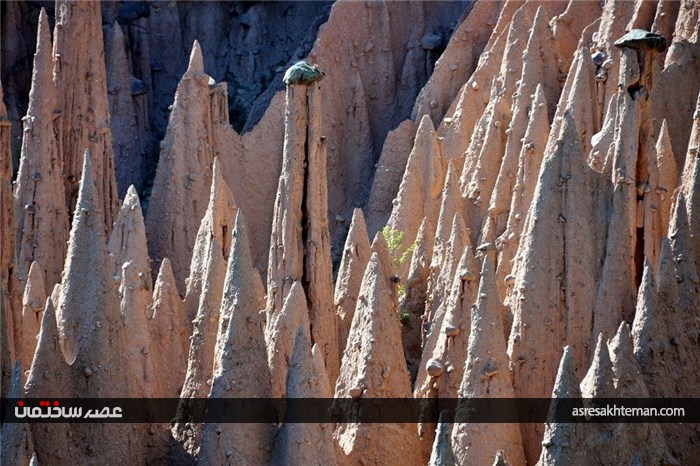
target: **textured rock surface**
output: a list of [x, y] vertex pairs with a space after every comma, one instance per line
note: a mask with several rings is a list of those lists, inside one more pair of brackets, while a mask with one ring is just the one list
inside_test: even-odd
[[[268, 397], [414, 398], [439, 404], [434, 416], [408, 424], [298, 424], [287, 422], [295, 414], [278, 406], [277, 424], [194, 423], [182, 402], [178, 424], [3, 424], [3, 456], [43, 463], [230, 464], [692, 464], [698, 456], [700, 429], [692, 423], [543, 423], [479, 425], [459, 422], [439, 405], [449, 398], [553, 397], [552, 410], [565, 398], [628, 397], [693, 398], [700, 384], [697, 344], [700, 333], [700, 184], [699, 17], [694, 1], [481, 1], [473, 2], [212, 2], [0, 2], [0, 77], [5, 87], [0, 112], [0, 312], [2, 393], [30, 397], [156, 396], [193, 398]], [[323, 79], [282, 80], [292, 64], [302, 60], [324, 72]], [[635, 28], [658, 34], [651, 48], [620, 38]], [[11, 376], [18, 362], [27, 371], [25, 388]]]
[[[410, 381], [401, 345], [400, 325], [397, 314], [396, 289], [389, 279], [388, 265], [376, 251], [371, 257], [363, 278], [358, 302], [343, 358], [339, 377], [335, 387], [335, 398], [402, 398], [411, 396]], [[419, 448], [417, 432], [414, 426], [403, 424], [367, 424], [348, 423], [337, 425], [333, 436], [340, 447], [338, 464], [354, 464], [358, 462], [371, 464], [390, 463], [420, 464], [422, 460]]]
[[53, 80], [57, 91], [56, 96], [58, 114], [60, 155], [63, 160], [63, 170], [67, 205], [71, 213], [76, 204], [84, 151], [89, 150], [93, 159], [94, 178], [102, 205], [105, 230], [109, 234], [116, 215], [118, 202], [114, 168], [112, 138], [107, 90], [107, 84], [100, 5], [94, 2], [57, 1], [56, 6], [56, 23], [53, 50]]
[[[267, 362], [262, 309], [263, 303], [260, 291], [260, 280], [252, 264], [246, 228], [240, 209], [237, 214], [232, 236], [231, 254], [228, 263], [221, 304], [221, 316], [217, 338], [210, 398], [234, 397], [243, 398], [270, 398], [270, 380]], [[262, 423], [249, 425], [236, 423], [223, 425], [216, 423], [204, 423], [198, 458], [199, 464], [229, 464], [235, 461], [245, 464], [266, 464], [270, 459], [270, 446], [273, 434], [272, 425]]]
[[68, 238], [68, 209], [65, 202], [63, 172], [64, 159], [56, 135], [60, 133], [55, 126], [60, 123], [55, 114], [57, 93], [52, 80], [53, 68], [51, 33], [46, 13], [43, 9], [39, 19], [37, 43], [29, 104], [24, 122], [20, 163], [15, 190], [15, 213], [17, 220], [18, 266], [19, 277], [25, 281], [32, 261], [38, 261], [44, 268], [44, 279], [49, 290], [59, 281], [65, 258], [65, 244]]

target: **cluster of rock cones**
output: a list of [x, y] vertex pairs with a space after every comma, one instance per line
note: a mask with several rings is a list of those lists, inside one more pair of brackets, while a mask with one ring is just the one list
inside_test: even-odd
[[[695, 397], [699, 389], [700, 287], [700, 11], [694, 1], [476, 1], [451, 38], [414, 105], [411, 118], [391, 129], [375, 114], [402, 90], [393, 77], [408, 85], [413, 54], [428, 50], [414, 44], [401, 67], [392, 56], [398, 42], [418, 43], [422, 33], [397, 31], [417, 6], [402, 13], [387, 3], [336, 2], [308, 60], [326, 72], [324, 80], [296, 80], [274, 99], [258, 126], [241, 136], [228, 125], [227, 88], [205, 74], [201, 50], [196, 41], [174, 101], [145, 221], [136, 191], [131, 187], [118, 207], [110, 110], [115, 108], [105, 64], [99, 4], [58, 0], [53, 40], [45, 11], [40, 17], [29, 108], [23, 124], [20, 168], [13, 188], [9, 122], [0, 104], [0, 245], [3, 397], [96, 398], [100, 397], [481, 398]], [[3, 463], [12, 464], [202, 464], [389, 464], [474, 465], [695, 464], [700, 450], [700, 429], [692, 424], [450, 424], [447, 419], [436, 424], [392, 424], [5, 424], [2, 428]], [[386, 134], [363, 209], [354, 208], [371, 156], [371, 144]], [[666, 39], [667, 48], [643, 40], [617, 41], [633, 28], [652, 31]], [[347, 232], [336, 274], [331, 249]], [[110, 36], [116, 51], [124, 41], [118, 24]]]

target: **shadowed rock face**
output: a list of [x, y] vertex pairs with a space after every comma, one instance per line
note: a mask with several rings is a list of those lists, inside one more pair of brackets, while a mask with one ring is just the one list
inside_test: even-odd
[[[4, 100], [0, 105], [0, 318], [2, 394], [19, 397], [352, 398], [381, 403], [381, 398], [549, 398], [555, 411], [563, 398], [694, 397], [700, 384], [697, 344], [700, 334], [700, 108], [698, 12], [693, 2], [504, 1], [474, 2], [337, 2], [333, 5], [290, 3], [97, 3], [61, 1], [41, 14], [34, 3], [1, 3]], [[693, 464], [700, 453], [700, 429], [693, 423], [545, 423], [477, 425], [450, 421], [457, 412], [409, 423], [290, 423], [291, 412], [279, 405], [275, 424], [198, 423], [181, 403], [178, 423], [128, 424], [3, 424], [2, 456], [23, 464], [34, 457], [39, 464], [493, 464]], [[20, 132], [13, 135], [11, 123], [25, 115]], [[14, 186], [12, 155], [20, 155]], [[18, 66], [8, 76], [6, 57]]]

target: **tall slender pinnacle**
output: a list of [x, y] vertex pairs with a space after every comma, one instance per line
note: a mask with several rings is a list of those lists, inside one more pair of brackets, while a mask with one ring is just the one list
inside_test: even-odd
[[28, 110], [25, 118], [19, 169], [14, 196], [15, 216], [17, 220], [18, 274], [24, 285], [31, 263], [37, 260], [44, 268], [43, 272], [48, 290], [59, 282], [66, 255], [65, 245], [68, 239], [69, 225], [63, 177], [63, 161], [56, 135], [61, 122], [55, 118], [56, 92], [52, 79], [52, 69], [53, 61], [50, 30], [46, 11], [40, 13], [36, 50]]
[[[375, 251], [371, 257], [363, 277], [358, 302], [343, 358], [339, 377], [335, 387], [335, 398], [397, 398], [410, 397], [411, 388], [401, 343], [401, 330], [396, 310], [397, 306], [395, 293], [385, 264]], [[339, 445], [343, 456], [338, 460], [342, 464], [351, 462], [384, 463], [393, 464], [400, 463], [417, 464], [422, 461], [416, 428], [407, 425], [361, 424], [338, 424], [333, 437]]]
[[[426, 216], [430, 225], [437, 225], [440, 206], [440, 197], [445, 178], [445, 168], [441, 154], [437, 135], [429, 116], [425, 115], [421, 120], [415, 138], [414, 146], [409, 156], [394, 207], [387, 225], [392, 229], [403, 233], [404, 247], [408, 246], [415, 240], [420, 223]], [[399, 275], [404, 276], [408, 265], [400, 267]]]
[[370, 252], [370, 245], [367, 230], [361, 208], [356, 208], [353, 213], [353, 217], [343, 251], [335, 287], [334, 300], [338, 316], [338, 325], [339, 347], [340, 353], [344, 350], [353, 316], [364, 270], [369, 260]]
[[[272, 464], [276, 466], [287, 465], [291, 462], [299, 464], [323, 466], [327, 465], [332, 466], [336, 464], [335, 452], [331, 434], [333, 425], [320, 423], [301, 423], [285, 422], [276, 437], [272, 457]], [[323, 384], [327, 382], [327, 375], [323, 366], [319, 368], [315, 363], [310, 340], [310, 333], [306, 324], [302, 323], [295, 333], [289, 368], [286, 379], [286, 398], [321, 398], [325, 396]], [[295, 292], [295, 284], [288, 298], [292, 297]], [[303, 298], [303, 289], [296, 294]]]
[[[228, 264], [221, 306], [220, 322], [215, 355], [210, 398], [238, 397], [243, 398], [270, 398], [270, 377], [267, 362], [262, 315], [260, 311], [263, 301], [256, 284], [260, 281], [252, 264], [243, 215], [239, 209], [233, 233], [232, 248]], [[270, 458], [270, 446], [273, 436], [272, 426], [268, 424], [231, 424], [205, 423], [197, 461], [203, 465], [228, 463], [227, 458], [232, 457], [244, 464], [266, 464]]]
[[183, 303], [179, 295], [169, 259], [165, 258], [162, 262], [154, 287], [151, 308], [151, 315], [149, 324], [150, 338], [152, 343], [153, 369], [156, 379], [157, 392], [153, 397], [178, 397], [187, 367], [187, 358], [189, 338], [191, 323], [186, 317]]
[[[495, 251], [489, 251], [483, 259], [478, 299], [472, 310], [468, 355], [464, 375], [459, 391], [459, 399], [476, 398], [514, 398], [511, 375], [508, 366], [506, 338], [504, 334], [504, 309], [499, 297], [495, 281]], [[479, 445], [488, 445], [493, 449], [503, 449], [513, 464], [525, 464], [525, 458], [520, 429], [517, 424], [500, 424], [486, 430], [483, 425], [468, 423], [455, 423], [452, 433], [452, 443], [456, 459], [459, 464], [488, 464], [493, 453], [487, 449], [473, 448]]]
[[[61, 347], [67, 363], [72, 364], [80, 351], [84, 350], [84, 334], [96, 325], [95, 314], [90, 308], [94, 305], [106, 307], [110, 305], [106, 300], [112, 297], [103, 293], [93, 294], [98, 290], [104, 290], [111, 286], [111, 275], [108, 267], [105, 232], [101, 198], [95, 182], [90, 153], [86, 150], [83, 159], [83, 168], [70, 237], [63, 276], [60, 303], [56, 311]], [[94, 282], [88, 286], [85, 282], [86, 277]], [[96, 273], [95, 267], [99, 267], [103, 273]]]
[[326, 136], [321, 133], [321, 92], [319, 84], [324, 72], [305, 62], [300, 62], [291, 67], [285, 76], [286, 90], [285, 133], [282, 170], [278, 185], [270, 244], [267, 280], [267, 323], [272, 322], [275, 314], [280, 311], [294, 281], [300, 280], [303, 285], [309, 307], [312, 340], [319, 344], [331, 382], [337, 378], [339, 367], [338, 328], [333, 304], [332, 273], [328, 219], [326, 148]]
[[[566, 465], [579, 466], [585, 465], [585, 453], [583, 449], [583, 429], [575, 423], [546, 422], [542, 449], [537, 466], [562, 466]], [[555, 416], [561, 399], [565, 400], [582, 398], [575, 370], [572, 350], [568, 346], [564, 348], [552, 394], [552, 401], [550, 407], [550, 416]]]
[[[231, 154], [236, 151], [239, 140], [228, 124], [227, 88], [225, 83], [210, 85], [210, 77], [203, 72], [201, 47], [195, 42], [193, 46], [190, 67], [178, 84], [168, 122], [166, 133], [163, 139], [146, 222], [150, 252], [156, 268], [166, 256], [170, 260], [179, 289], [183, 291], [194, 255], [200, 226], [208, 208], [211, 191], [214, 159], [220, 153]], [[192, 306], [188, 305], [188, 312], [193, 312]], [[223, 180], [223, 167], [219, 167]], [[230, 230], [223, 237], [229, 237]]]
[[186, 282], [185, 308], [187, 316], [190, 321], [195, 317], [203, 289], [206, 272], [207, 262], [202, 259], [207, 253], [212, 238], [217, 239], [222, 248], [222, 257], [227, 258], [230, 250], [231, 234], [238, 208], [228, 185], [224, 180], [218, 158], [214, 158], [212, 168], [211, 183], [208, 206], [199, 226], [195, 241], [189, 269], [189, 276]]
[[283, 398], [287, 392], [286, 383], [295, 343], [296, 334], [300, 327], [310, 327], [308, 316], [308, 308], [303, 288], [300, 282], [294, 282], [282, 309], [274, 318], [273, 322], [268, 324], [268, 363], [270, 368], [271, 382], [271, 394], [273, 398]]
[[54, 59], [53, 78], [57, 93], [57, 103], [61, 113], [59, 118], [61, 154], [65, 179], [66, 205], [71, 212], [77, 201], [84, 150], [89, 150], [93, 159], [92, 164], [93, 174], [103, 213], [104, 230], [109, 235], [118, 207], [118, 200], [114, 169], [113, 152], [108, 99], [101, 11], [100, 4], [95, 2], [75, 2], [67, 0], [58, 0], [56, 6], [56, 22], [53, 53]]

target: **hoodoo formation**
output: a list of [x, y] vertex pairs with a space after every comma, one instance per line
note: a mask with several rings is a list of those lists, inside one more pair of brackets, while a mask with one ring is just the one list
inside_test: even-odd
[[[572, 405], [593, 407], [598, 399], [696, 401], [700, 393], [700, 10], [696, 0], [513, 0], [266, 2], [105, 2], [56, 0], [0, 2], [0, 378], [3, 407], [0, 449], [3, 464], [272, 465], [691, 465], [700, 459], [700, 413], [689, 404], [685, 418], [570, 423], [560, 415]], [[96, 398], [169, 399], [136, 412], [141, 422], [53, 422], [15, 414], [38, 399], [88, 401]], [[246, 398], [247, 407], [229, 412], [218, 407]]]

